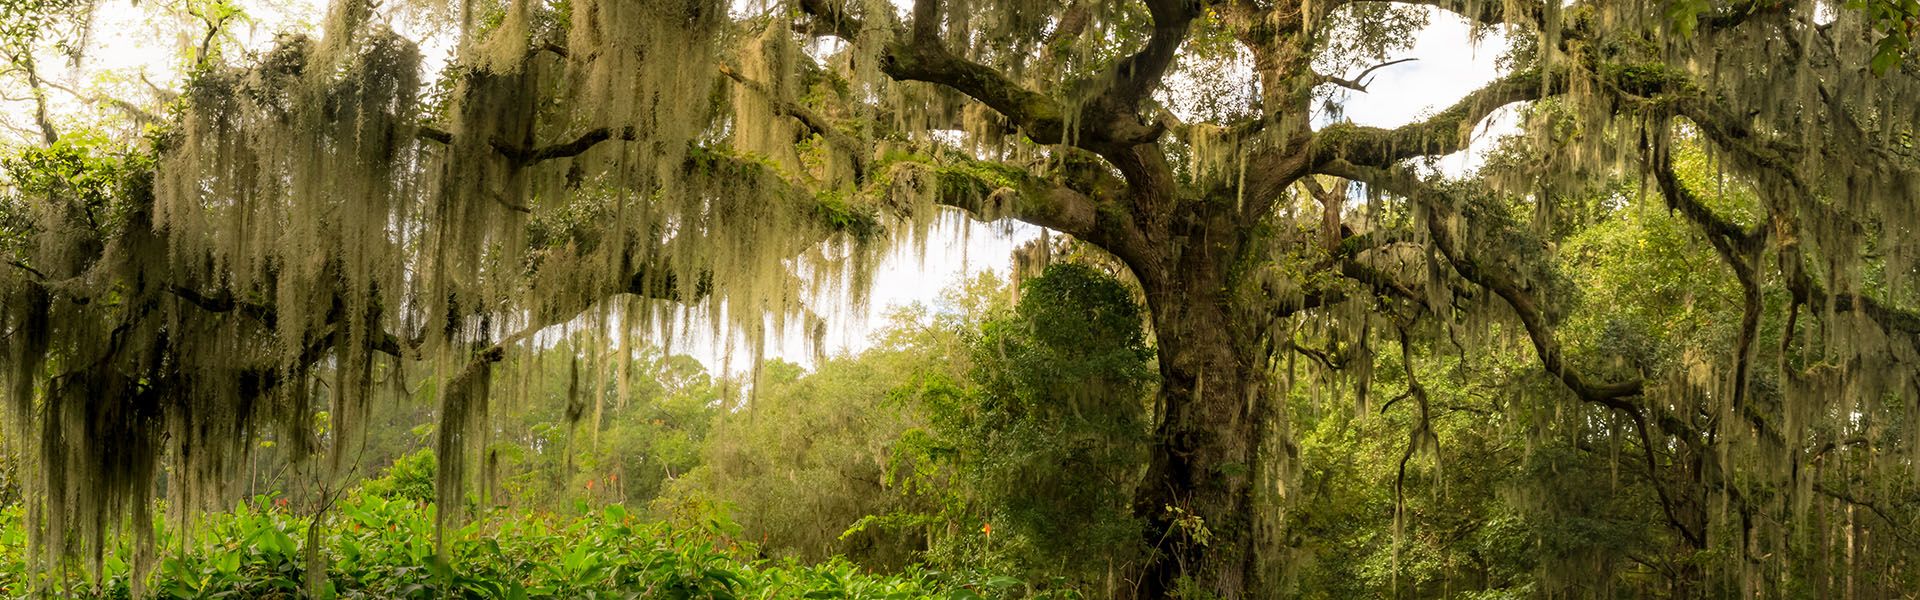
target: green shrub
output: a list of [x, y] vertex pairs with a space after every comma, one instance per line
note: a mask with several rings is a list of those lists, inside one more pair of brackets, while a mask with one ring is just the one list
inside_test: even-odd
[[[725, 599], [740, 598], [957, 599], [1017, 596], [1025, 587], [1005, 577], [973, 581], [912, 568], [894, 575], [873, 574], [839, 558], [818, 565], [751, 560], [758, 550], [736, 536], [739, 529], [718, 516], [693, 529], [640, 520], [619, 504], [563, 516], [500, 510], [449, 534], [446, 554], [435, 553], [433, 504], [360, 492], [342, 501], [326, 521], [319, 536], [328, 568], [322, 598], [636, 598]], [[299, 598], [305, 575], [304, 542], [310, 518], [292, 514], [278, 498], [262, 495], [228, 513], [209, 515], [184, 552], [169, 550], [154, 573], [148, 592], [162, 598]], [[0, 511], [0, 597], [28, 597], [21, 554], [25, 542], [17, 508]], [[130, 598], [130, 571], [123, 547], [106, 561], [98, 588], [77, 582], [59, 595], [88, 598]], [[171, 549], [181, 545], [163, 530], [160, 547]]]
[[436, 456], [432, 449], [422, 449], [398, 458], [381, 477], [369, 480], [361, 485], [365, 493], [393, 500], [408, 500], [416, 502], [429, 502], [435, 500], [434, 484], [437, 470]]

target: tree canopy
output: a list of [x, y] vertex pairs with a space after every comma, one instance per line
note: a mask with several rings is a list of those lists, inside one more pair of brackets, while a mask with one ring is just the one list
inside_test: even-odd
[[[770, 339], [825, 331], [809, 299], [862, 303], [878, 255], [919, 238], [941, 209], [1044, 226], [1124, 277], [1127, 290], [1061, 275], [1030, 287], [1012, 326], [984, 328], [985, 345], [1019, 358], [977, 373], [995, 408], [973, 417], [1045, 424], [1048, 452], [1067, 452], [1092, 402], [1111, 434], [1138, 424], [1143, 442], [1086, 445], [1087, 472], [1122, 479], [1140, 555], [1120, 575], [1140, 597], [1276, 597], [1312, 576], [1310, 560], [1366, 548], [1336, 530], [1349, 481], [1371, 481], [1391, 492], [1390, 590], [1435, 595], [1417, 562], [1485, 559], [1451, 541], [1400, 538], [1410, 514], [1457, 509], [1519, 523], [1570, 518], [1556, 536], [1590, 555], [1543, 568], [1540, 595], [1795, 593], [1889, 596], [1913, 589], [1920, 487], [1920, 239], [1917, 228], [1920, 6], [1909, 0], [1360, 1], [1176, 0], [786, 0], [329, 1], [317, 31], [288, 31], [261, 53], [223, 52], [223, 34], [245, 3], [189, 0], [188, 76], [156, 102], [71, 96], [111, 107], [138, 133], [68, 131], [48, 116], [47, 56], [84, 54], [88, 1], [4, 0], [0, 52], [27, 94], [37, 136], [10, 153], [0, 220], [0, 335], [6, 348], [6, 439], [20, 460], [34, 568], [101, 551], [123, 528], [149, 548], [156, 495], [180, 522], [231, 500], [229, 484], [262, 433], [271, 432], [316, 489], [334, 489], [356, 473], [378, 386], [433, 381], [439, 529], [462, 520], [461, 499], [485, 491], [493, 415], [526, 393], [501, 371], [579, 362], [530, 360], [567, 331], [590, 331], [619, 358], [591, 370], [627, 398], [626, 367], [645, 340], [686, 333], [689, 309], [757, 354]], [[1338, 94], [1359, 93], [1436, 17], [1505, 33], [1498, 79], [1426, 117], [1389, 129], [1340, 117]], [[1471, 174], [1440, 173], [1436, 159], [1465, 150], [1490, 114], [1512, 109], [1521, 122]], [[451, 32], [445, 66], [425, 59], [426, 33], [391, 26], [400, 12]], [[1329, 453], [1397, 452], [1390, 478], [1330, 458]], [[1458, 477], [1470, 492], [1410, 498], [1407, 485]], [[1061, 285], [1089, 288], [1114, 312], [1057, 302]], [[990, 486], [1020, 472], [975, 465], [973, 483]], [[1143, 384], [1154, 394], [1139, 414], [1117, 409]], [[1033, 323], [1085, 318], [1088, 330], [1034, 329]], [[1448, 460], [1452, 455], [1518, 460], [1513, 468]], [[1053, 263], [1056, 247], [1043, 241], [1022, 258]], [[1132, 367], [1150, 343], [1155, 373]], [[789, 383], [776, 368], [755, 394]], [[1100, 385], [1055, 390], [1049, 378]], [[1121, 510], [1104, 496], [1075, 505]]]

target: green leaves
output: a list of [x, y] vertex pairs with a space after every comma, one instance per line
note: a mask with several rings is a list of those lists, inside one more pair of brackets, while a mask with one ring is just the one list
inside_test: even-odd
[[1664, 13], [1676, 33], [1683, 37], [1691, 37], [1698, 25], [1699, 17], [1713, 8], [1710, 0], [1673, 0], [1666, 4]]
[[[716, 600], [755, 598], [931, 599], [964, 597], [961, 586], [997, 589], [1020, 587], [1021, 581], [1002, 577], [978, 583], [948, 581], [917, 568], [892, 576], [870, 574], [841, 558], [817, 565], [754, 561], [759, 550], [726, 537], [738, 528], [718, 517], [710, 528], [684, 529], [640, 521], [625, 507], [617, 504], [571, 516], [514, 512], [493, 514], [453, 533], [445, 556], [432, 554], [432, 506], [361, 493], [340, 502], [337, 513], [322, 526], [321, 538], [329, 571], [321, 598], [658, 598]], [[185, 544], [186, 551], [163, 559], [149, 588], [161, 598], [299, 598], [304, 579], [303, 540], [309, 517], [287, 511], [271, 496], [259, 496], [230, 512], [208, 516], [200, 536]], [[26, 594], [17, 542], [24, 539], [17, 507], [0, 512], [0, 598]], [[80, 597], [125, 597], [131, 590], [128, 565], [115, 553], [99, 589], [75, 589]], [[158, 547], [181, 548], [164, 533]]]
[[1023, 284], [1017, 308], [981, 311], [967, 322], [971, 369], [963, 379], [929, 372], [911, 389], [928, 418], [928, 425], [902, 432], [891, 447], [890, 477], [904, 490], [938, 507], [937, 512], [878, 515], [861, 520], [850, 532], [866, 528], [929, 532], [928, 563], [989, 577], [975, 592], [1002, 587], [1008, 574], [1032, 578], [1049, 577], [1095, 586], [1111, 564], [1128, 560], [1141, 537], [1129, 504], [1145, 453], [1147, 429], [1146, 403], [1155, 374], [1143, 327], [1144, 313], [1127, 286], [1098, 269], [1078, 264], [1057, 264]]
[[1877, 76], [1883, 76], [1898, 65], [1904, 58], [1912, 43], [1911, 30], [1896, 30], [1889, 33], [1876, 44], [1876, 51], [1870, 62], [1869, 70]]
[[1902, 63], [1913, 49], [1914, 38], [1920, 35], [1920, 0], [1853, 0], [1847, 3], [1848, 8], [1865, 12], [1870, 27], [1882, 37], [1875, 43], [1875, 51], [1869, 62], [1869, 69], [1875, 76], [1884, 76]]

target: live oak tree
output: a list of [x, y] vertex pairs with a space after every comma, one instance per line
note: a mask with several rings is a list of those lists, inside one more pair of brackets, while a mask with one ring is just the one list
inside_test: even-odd
[[151, 547], [149, 508], [164, 465], [168, 505], [178, 520], [221, 504], [256, 434], [272, 430], [318, 492], [314, 511], [356, 473], [372, 387], [419, 371], [437, 381], [439, 492], [446, 507], [485, 487], [470, 474], [486, 441], [493, 366], [511, 349], [534, 346], [536, 333], [558, 324], [608, 329], [624, 356], [652, 329], [677, 330], [656, 306], [618, 301], [630, 297], [704, 304], [753, 343], [810, 317], [798, 303], [807, 285], [847, 279], [877, 252], [875, 212], [795, 185], [803, 175], [729, 150], [720, 140], [716, 59], [728, 25], [723, 7], [576, 3], [578, 25], [555, 34], [550, 13], [542, 12], [542, 36], [563, 35], [573, 51], [605, 58], [573, 60], [559, 45], [531, 46], [527, 6], [517, 6], [486, 36], [465, 38], [461, 62], [429, 91], [414, 44], [373, 23], [371, 3], [343, 2], [329, 7], [324, 38], [288, 35], [257, 59], [225, 65], [205, 51], [162, 128], [125, 151], [55, 134], [8, 165], [6, 299], [10, 439], [25, 471], [35, 568], [53, 571], [75, 554], [100, 562], [106, 535], [128, 523], [143, 549]]
[[[1845, 529], [1848, 549], [1893, 547], [1910, 525], [1892, 505], [1915, 490], [1920, 319], [1912, 200], [1920, 182], [1914, 139], [1920, 71], [1908, 60], [1920, 13], [1912, 2], [1646, 0], [1625, 2], [1103, 0], [1039, 3], [1016, 0], [800, 0], [732, 5], [714, 0], [413, 3], [459, 29], [455, 61], [423, 82], [419, 45], [382, 26], [374, 2], [333, 1], [321, 38], [289, 34], [262, 56], [228, 62], [205, 50], [161, 128], [134, 151], [105, 151], [48, 131], [16, 178], [4, 212], [9, 269], [0, 278], [12, 440], [25, 460], [38, 566], [89, 553], [123, 520], [140, 536], [163, 458], [174, 511], [210, 506], [254, 434], [270, 426], [306, 453], [321, 488], [350, 475], [371, 386], [402, 370], [440, 380], [439, 489], [443, 507], [481, 485], [469, 472], [486, 440], [493, 367], [552, 327], [612, 328], [617, 345], [675, 324], [667, 305], [699, 305], [757, 347], [769, 336], [819, 327], [800, 299], [825, 289], [859, 296], [882, 240], [908, 238], [942, 206], [1045, 226], [1111, 253], [1144, 291], [1160, 373], [1151, 451], [1133, 508], [1152, 556], [1130, 576], [1142, 597], [1280, 595], [1281, 511], [1300, 493], [1286, 400], [1303, 369], [1341, 381], [1362, 410], [1400, 406], [1419, 414], [1401, 463], [1439, 450], [1425, 386], [1410, 369], [1394, 398], [1371, 395], [1375, 356], [1524, 341], [1550, 398], [1587, 427], [1620, 438], [1683, 558], [1665, 566], [1672, 595], [1771, 587], [1802, 575], [1786, 548]], [[1741, 311], [1731, 343], [1660, 363], [1567, 342], [1559, 332], [1582, 296], [1552, 256], [1555, 235], [1600, 188], [1625, 180], [1692, 224], [1738, 286]], [[1393, 129], [1355, 125], [1322, 110], [1331, 90], [1367, 91], [1367, 78], [1437, 12], [1508, 33], [1502, 76], [1429, 117]], [[1432, 159], [1461, 151], [1491, 113], [1525, 105], [1523, 129], [1485, 170], [1464, 180], [1433, 174]], [[1677, 159], [1711, 156], [1712, 177], [1676, 173]]]
[[[1019, 166], [1007, 197], [989, 209], [1073, 235], [1113, 253], [1141, 283], [1152, 311], [1163, 385], [1153, 457], [1136, 509], [1165, 553], [1142, 574], [1147, 596], [1192, 587], [1231, 597], [1272, 592], [1261, 513], [1286, 490], [1287, 433], [1273, 402], [1276, 366], [1306, 328], [1364, 356], [1373, 330], [1395, 327], [1435, 335], [1504, 321], [1522, 331], [1568, 401], [1596, 405], [1634, 435], [1677, 538], [1704, 550], [1731, 502], [1743, 522], [1735, 548], [1789, 528], [1789, 507], [1807, 503], [1814, 478], [1800, 474], [1838, 440], [1811, 422], [1871, 418], [1877, 465], [1910, 470], [1914, 335], [1911, 216], [1913, 105], [1897, 101], [1917, 80], [1900, 59], [1913, 24], [1910, 6], [1857, 11], [1812, 3], [1425, 3], [1485, 26], [1512, 26], [1521, 40], [1506, 75], [1426, 120], [1393, 129], [1313, 122], [1315, 88], [1365, 86], [1316, 68], [1338, 67], [1356, 32], [1390, 23], [1395, 8], [1372, 3], [1084, 3], [1052, 10], [1015, 3], [922, 1], [896, 25], [890, 9], [803, 1], [811, 33], [842, 38], [888, 80], [933, 83], [971, 99], [932, 127], [965, 130], [969, 159]], [[1560, 304], [1573, 295], [1544, 261], [1538, 235], [1516, 222], [1504, 201], [1518, 198], [1550, 224], [1556, 202], [1612, 174], [1652, 181], [1672, 209], [1693, 220], [1742, 282], [1747, 307], [1732, 351], [1693, 357], [1686, 369], [1638, 370], [1570, 354], [1555, 334]], [[1460, 151], [1477, 124], [1501, 106], [1537, 102], [1518, 166], [1469, 182], [1438, 182], [1417, 169], [1419, 160]], [[1258, 91], [1242, 114], [1186, 124], [1155, 94], [1181, 59], [1193, 64], [1251, 64]], [[1717, 211], [1674, 177], [1669, 158], [1683, 137], [1712, 149], [1733, 185], [1753, 188], [1760, 215], [1745, 223]], [[1803, 313], [1822, 322], [1812, 342], [1790, 322], [1779, 343], [1799, 349], [1797, 360], [1764, 380], [1753, 369], [1762, 290], [1769, 284], [1789, 291], [1788, 321]], [[1348, 362], [1364, 404], [1367, 359]], [[1322, 176], [1364, 185], [1364, 203]], [[1321, 205], [1320, 215], [1302, 215], [1297, 188]], [[1675, 592], [1688, 595], [1699, 574], [1681, 574]], [[1774, 515], [1776, 528], [1753, 524], [1761, 513]]]

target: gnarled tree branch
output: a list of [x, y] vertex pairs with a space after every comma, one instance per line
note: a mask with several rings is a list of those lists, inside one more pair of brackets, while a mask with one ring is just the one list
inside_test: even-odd
[[1418, 60], [1418, 58], [1410, 57], [1377, 64], [1367, 68], [1357, 75], [1349, 79], [1335, 76], [1315, 73], [1315, 77], [1320, 84], [1332, 84], [1344, 88], [1364, 93], [1368, 91], [1367, 82], [1367, 77], [1377, 70], [1394, 65]]
[[1447, 109], [1423, 121], [1391, 129], [1353, 125], [1349, 123], [1335, 124], [1316, 132], [1310, 149], [1314, 165], [1324, 165], [1336, 161], [1374, 168], [1386, 168], [1402, 160], [1416, 157], [1445, 155], [1465, 148], [1478, 124], [1501, 107], [1520, 102], [1535, 100], [1565, 88], [1566, 78], [1564, 72], [1554, 71], [1544, 73], [1539, 69], [1527, 69], [1507, 76], [1469, 94]]
[[[507, 143], [498, 139], [489, 140], [489, 144], [495, 152], [521, 166], [562, 158], [569, 158], [585, 153], [601, 143], [616, 139], [626, 141], [638, 140], [638, 131], [632, 126], [617, 127], [598, 127], [587, 131], [570, 141], [529, 148]], [[415, 126], [415, 136], [423, 140], [446, 144], [453, 144], [454, 133], [426, 125]]]
[[1405, 197], [1429, 213], [1427, 224], [1434, 246], [1464, 278], [1492, 291], [1508, 303], [1528, 333], [1544, 369], [1556, 376], [1583, 401], [1597, 403], [1638, 415], [1643, 413], [1639, 405], [1626, 400], [1643, 393], [1644, 381], [1637, 379], [1608, 383], [1596, 383], [1566, 361], [1561, 347], [1539, 301], [1528, 288], [1497, 267], [1483, 264], [1467, 253], [1447, 223], [1458, 216], [1451, 201], [1445, 194], [1403, 170], [1370, 169], [1335, 161], [1326, 166], [1335, 174], [1369, 184]]

